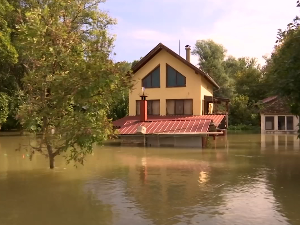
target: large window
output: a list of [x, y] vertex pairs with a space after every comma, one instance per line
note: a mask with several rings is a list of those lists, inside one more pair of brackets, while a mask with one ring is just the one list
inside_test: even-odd
[[265, 130], [274, 130], [274, 116], [266, 116], [265, 119]]
[[[147, 100], [147, 114], [150, 115], [160, 115], [160, 100]], [[140, 115], [140, 100], [137, 100], [136, 103], [136, 115]]]
[[186, 77], [184, 76], [176, 70], [167, 64], [166, 66], [167, 70], [167, 87], [185, 87], [186, 85]]
[[285, 120], [286, 120], [285, 116], [278, 116], [278, 130], [285, 130], [285, 126], [286, 128], [285, 124]]
[[286, 125], [287, 123], [287, 130], [294, 130], [294, 123], [293, 118], [295, 117], [291, 116], [287, 116], [286, 118], [287, 122]]
[[274, 116], [266, 116], [265, 119], [265, 130], [273, 130], [275, 129], [274, 124], [277, 122], [278, 128], [279, 131], [283, 131], [294, 130], [294, 120], [293, 116], [279, 116], [277, 117], [277, 121], [274, 118]]
[[142, 82], [142, 86], [146, 88], [159, 88], [160, 86], [160, 66], [158, 66], [145, 77], [143, 78]]
[[278, 130], [294, 130], [293, 120], [293, 116], [278, 116]]
[[193, 113], [193, 100], [191, 99], [176, 99], [174, 100], [166, 100], [167, 115], [192, 115]]

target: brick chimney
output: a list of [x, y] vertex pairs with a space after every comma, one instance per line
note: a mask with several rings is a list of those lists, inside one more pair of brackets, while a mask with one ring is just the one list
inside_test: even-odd
[[190, 61], [190, 59], [191, 49], [189, 45], [187, 45], [185, 46], [186, 52], [186, 59], [189, 63]]
[[145, 88], [143, 86], [142, 88], [142, 95], [139, 97], [141, 97], [140, 106], [140, 120], [143, 122], [147, 121], [147, 100], [145, 99], [149, 96], [146, 96], [144, 92], [145, 92]]
[[146, 97], [148, 96], [143, 95], [141, 96], [140, 107], [140, 120], [143, 122], [147, 121], [147, 102]]

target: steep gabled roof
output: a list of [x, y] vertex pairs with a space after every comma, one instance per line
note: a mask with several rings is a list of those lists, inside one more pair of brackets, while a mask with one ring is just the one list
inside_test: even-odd
[[220, 88], [218, 84], [207, 74], [189, 62], [167, 47], [161, 43], [160, 43], [154, 48], [144, 57], [132, 68], [133, 73], [135, 73], [149, 61], [162, 50], [164, 50], [166, 51], [174, 57], [176, 58], [195, 71], [195, 73], [203, 76], [215, 87], [219, 89]]

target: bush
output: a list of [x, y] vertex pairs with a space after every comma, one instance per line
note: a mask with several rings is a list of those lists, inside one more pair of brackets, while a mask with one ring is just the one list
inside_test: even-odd
[[259, 126], [260, 122], [259, 110], [258, 109], [254, 104], [255, 103], [250, 101], [248, 96], [240, 95], [238, 95], [231, 100], [229, 115], [229, 125], [232, 126], [239, 126], [242, 124], [248, 126]]
[[0, 128], [2, 123], [3, 125], [3, 123], [7, 121], [6, 120], [8, 116], [9, 112], [9, 98], [5, 93], [1, 92], [0, 93]]
[[259, 126], [247, 125], [243, 124], [239, 124], [237, 125], [229, 125], [228, 130], [235, 131], [260, 131], [260, 127]]

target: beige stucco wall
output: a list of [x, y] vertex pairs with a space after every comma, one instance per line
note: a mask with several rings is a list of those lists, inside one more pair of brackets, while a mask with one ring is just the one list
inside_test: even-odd
[[[261, 133], [267, 133], [265, 132], [276, 133], [280, 133], [291, 132], [295, 132], [295, 134], [298, 130], [298, 126], [297, 126], [299, 122], [299, 118], [298, 118], [295, 116], [293, 116], [294, 130], [292, 131], [286, 131], [278, 130], [278, 116], [292, 116], [290, 115], [271, 115], [261, 114]], [[274, 130], [265, 130], [265, 117], [268, 116], [274, 116]]]
[[[204, 96], [213, 96], [213, 88], [211, 84], [202, 76], [201, 79], [201, 105], [202, 103], [203, 98], [204, 100]], [[201, 107], [201, 114], [203, 110]], [[210, 109], [213, 110], [213, 107]], [[212, 106], [214, 105], [212, 104], [211, 104]], [[203, 105], [202, 106], [203, 108]]]
[[[148, 97], [147, 100], [160, 100], [160, 115], [166, 115], [166, 99], [193, 99], [193, 115], [202, 115], [202, 100], [204, 95], [212, 95], [212, 85], [205, 80], [201, 75], [195, 73], [195, 71], [170, 54], [164, 50], [162, 50], [155, 56], [145, 65], [141, 68], [134, 74], [133, 81], [133, 87], [129, 94], [129, 115], [132, 116], [136, 115], [136, 100], [140, 100], [140, 96], [142, 92], [142, 79], [157, 66], [160, 64], [160, 88], [150, 88], [146, 89], [145, 93]], [[186, 77], [186, 87], [178, 87], [166, 88], [166, 64], [168, 64]], [[205, 83], [203, 87], [201, 87], [201, 83]]]

